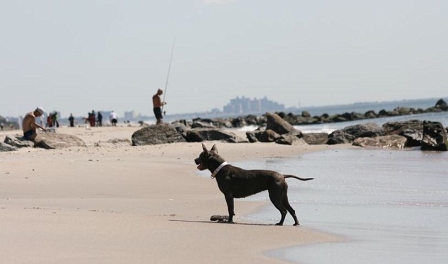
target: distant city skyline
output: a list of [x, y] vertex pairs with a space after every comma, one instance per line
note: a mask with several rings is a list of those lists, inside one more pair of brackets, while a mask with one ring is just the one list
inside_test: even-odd
[[[147, 116], [152, 116], [152, 97], [159, 88], [165, 90], [164, 97], [168, 104], [163, 108], [169, 114], [203, 112], [220, 107], [236, 96], [251, 98], [268, 98], [289, 107], [308, 107], [374, 101], [384, 101], [447, 96], [448, 70], [448, 1], [384, 1], [330, 0], [318, 1], [286, 0], [282, 1], [233, 0], [212, 0], [129, 1], [113, 0], [80, 1], [2, 1], [0, 12], [0, 29], [2, 36], [0, 47], [0, 88], [2, 92], [1, 115], [22, 116], [39, 105], [49, 112], [56, 110], [66, 115], [81, 116], [92, 110], [113, 110], [121, 115], [126, 111], [133, 110]], [[167, 76], [173, 43], [175, 44], [169, 78]]]

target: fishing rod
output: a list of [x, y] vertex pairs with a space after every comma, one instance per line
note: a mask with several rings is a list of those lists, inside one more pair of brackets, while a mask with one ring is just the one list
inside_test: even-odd
[[[166, 98], [168, 84], [170, 72], [172, 60], [174, 50], [175, 42], [175, 38], [173, 41], [171, 52], [169, 64], [167, 76], [166, 81], [164, 94], [162, 102], [165, 102], [165, 96]], [[166, 114], [163, 111], [164, 105], [161, 106], [162, 113]]]

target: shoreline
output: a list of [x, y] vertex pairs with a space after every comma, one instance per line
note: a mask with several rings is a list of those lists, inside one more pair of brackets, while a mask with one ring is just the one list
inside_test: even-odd
[[[298, 227], [288, 226], [278, 227], [270, 223], [253, 223], [241, 218], [254, 212], [267, 203], [235, 199], [235, 225], [214, 223], [209, 221], [210, 215], [227, 213], [225, 201], [215, 181], [197, 175], [193, 160], [202, 150], [200, 143], [179, 143], [136, 147], [124, 144], [114, 144], [107, 141], [113, 139], [129, 139], [140, 127], [119, 126], [115, 127], [73, 128], [61, 127], [56, 132], [75, 135], [85, 141], [88, 147], [56, 150], [26, 149], [0, 154], [0, 174], [3, 179], [4, 189], [0, 197], [0, 221], [1, 251], [6, 252], [2, 259], [8, 262], [56, 263], [62, 261], [69, 263], [95, 263], [101, 261], [110, 263], [171, 262], [194, 263], [206, 261], [222, 263], [234, 260], [238, 261], [266, 263], [284, 263], [284, 261], [270, 257], [268, 253], [277, 249], [308, 244], [341, 241], [341, 237], [302, 226]], [[209, 148], [216, 143], [220, 153], [229, 162], [249, 159], [253, 160], [271, 157], [288, 157], [321, 150], [348, 148], [353, 147], [349, 145], [286, 146], [273, 143], [237, 143], [203, 142]], [[0, 131], [0, 139], [3, 143], [4, 135], [17, 135], [22, 131]]]

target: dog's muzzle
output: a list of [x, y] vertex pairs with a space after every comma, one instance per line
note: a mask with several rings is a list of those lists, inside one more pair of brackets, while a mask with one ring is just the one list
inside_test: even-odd
[[200, 170], [205, 170], [206, 168], [202, 166], [202, 163], [200, 158], [197, 158], [194, 160], [196, 164], [197, 166], [198, 164], [197, 169]]

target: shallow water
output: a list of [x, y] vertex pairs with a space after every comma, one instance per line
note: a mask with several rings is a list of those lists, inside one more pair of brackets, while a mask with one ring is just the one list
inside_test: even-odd
[[[360, 149], [317, 152], [287, 159], [271, 159], [260, 161], [242, 162], [235, 165], [250, 169], [254, 168], [269, 169], [305, 177], [315, 177], [313, 181], [304, 182], [288, 179], [289, 189], [289, 199], [296, 212], [302, 226], [335, 234], [344, 237], [344, 241], [337, 243], [315, 244], [278, 250], [266, 253], [270, 256], [294, 262], [309, 263], [419, 263], [431, 260], [431, 264], [448, 263], [448, 228], [446, 224], [448, 216], [448, 152], [397, 151]], [[269, 204], [257, 213], [247, 218], [266, 223], [276, 223], [281, 215], [270, 203], [266, 192], [249, 198], [255, 200], [266, 200]], [[292, 225], [293, 221], [288, 214], [284, 225]]]

